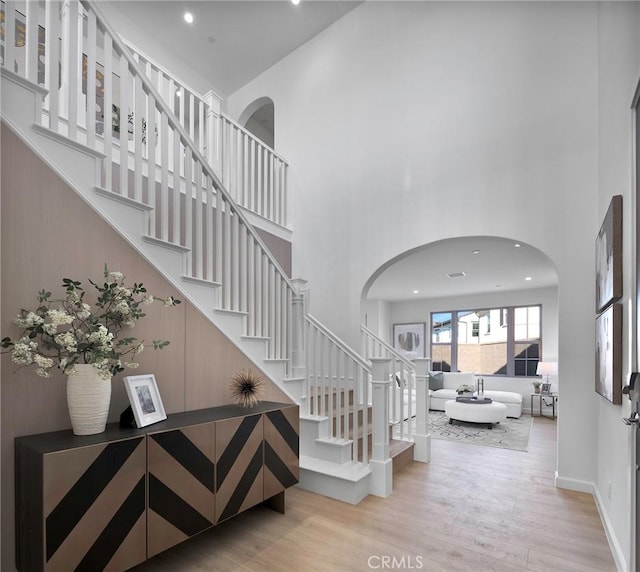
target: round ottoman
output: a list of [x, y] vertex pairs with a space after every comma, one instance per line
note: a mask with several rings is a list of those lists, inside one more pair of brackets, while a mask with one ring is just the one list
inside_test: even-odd
[[505, 404], [494, 402], [483, 404], [479, 404], [459, 402], [452, 400], [445, 403], [445, 413], [449, 419], [450, 424], [454, 420], [478, 423], [487, 424], [489, 429], [493, 429], [492, 424], [498, 423], [506, 418], [507, 412], [507, 407]]

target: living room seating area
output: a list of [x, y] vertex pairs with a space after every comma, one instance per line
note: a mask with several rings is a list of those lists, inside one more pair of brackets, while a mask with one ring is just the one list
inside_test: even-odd
[[[462, 385], [469, 385], [475, 387], [476, 383], [475, 374], [466, 372], [432, 372], [429, 376], [429, 408], [432, 410], [445, 411], [445, 403], [451, 400], [455, 400], [458, 395], [458, 388]], [[522, 394], [515, 392], [502, 391], [489, 389], [484, 391], [484, 396], [491, 399], [495, 402], [502, 403], [507, 407], [506, 416], [513, 418], [519, 418], [522, 413], [522, 406], [523, 398]]]

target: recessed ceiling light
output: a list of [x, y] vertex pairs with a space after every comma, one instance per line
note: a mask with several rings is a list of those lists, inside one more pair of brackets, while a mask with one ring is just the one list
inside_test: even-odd
[[520, 243], [516, 243], [515, 242], [514, 247], [519, 248], [521, 247], [521, 244]]
[[462, 272], [458, 272], [448, 273], [447, 276], [449, 278], [458, 278], [466, 276], [466, 273], [461, 271]]
[[298, 5], [300, 2], [300, 0], [291, 0], [294, 5]]
[[194, 19], [194, 17], [192, 13], [190, 12], [185, 12], [183, 17], [184, 17], [185, 22], [189, 23], [189, 24], [193, 23]]
[[472, 254], [476, 255], [480, 254], [480, 250], [476, 249], [472, 251]]
[[413, 290], [413, 294], [418, 294], [419, 292], [419, 290]]
[[525, 281], [531, 281], [532, 279], [532, 277], [528, 276], [526, 278], [525, 276]]

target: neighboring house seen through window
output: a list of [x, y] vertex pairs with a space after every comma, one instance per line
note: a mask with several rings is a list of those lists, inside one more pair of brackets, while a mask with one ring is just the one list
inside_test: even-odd
[[541, 305], [435, 312], [431, 313], [431, 369], [435, 371], [466, 371], [484, 375], [535, 376], [537, 364], [541, 355]]

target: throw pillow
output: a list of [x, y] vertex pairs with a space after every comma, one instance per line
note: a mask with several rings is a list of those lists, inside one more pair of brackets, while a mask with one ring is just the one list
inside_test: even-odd
[[436, 390], [443, 389], [443, 372], [430, 372], [428, 380], [429, 384], [429, 389], [434, 391]]

